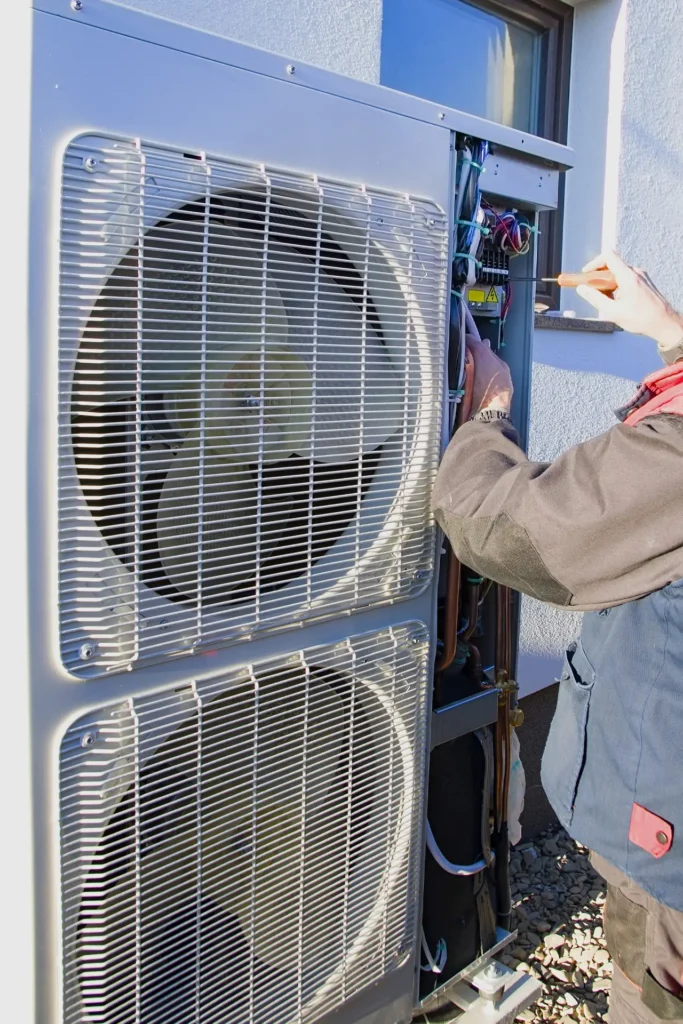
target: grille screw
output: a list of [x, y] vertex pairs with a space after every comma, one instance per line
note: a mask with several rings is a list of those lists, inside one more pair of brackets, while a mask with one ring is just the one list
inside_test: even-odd
[[295, 74], [296, 69], [295, 65], [289, 63], [286, 67], [286, 73], [290, 76]]
[[438, 118], [438, 119], [442, 121], [445, 120], [446, 115], [443, 111], [439, 113]]
[[92, 173], [97, 169], [98, 163], [97, 158], [90, 156], [83, 159], [83, 167], [87, 172]]
[[81, 740], [81, 747], [86, 748], [91, 747], [95, 742], [96, 737], [94, 732], [87, 732], [82, 735]]
[[94, 655], [96, 649], [94, 644], [90, 643], [84, 643], [80, 648], [79, 652], [79, 656], [81, 660], [87, 660], [91, 659]]
[[82, 0], [71, 0], [71, 8], [76, 12], [80, 12], [83, 8], [83, 4]]
[[504, 972], [500, 964], [495, 961], [491, 961], [485, 969], [484, 973], [487, 978], [498, 978], [502, 976]]

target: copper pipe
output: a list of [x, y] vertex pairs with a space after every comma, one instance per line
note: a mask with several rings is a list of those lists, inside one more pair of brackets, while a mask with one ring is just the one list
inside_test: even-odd
[[463, 636], [463, 641], [468, 642], [473, 635], [478, 625], [479, 613], [479, 606], [480, 584], [468, 582], [468, 609], [467, 614], [468, 624]]
[[[457, 649], [461, 578], [461, 564], [449, 544], [448, 548], [444, 624], [443, 651], [435, 666], [435, 674], [443, 673], [453, 662]], [[463, 397], [456, 410], [456, 428], [469, 419], [471, 411], [474, 380], [474, 359], [466, 348], [464, 366]], [[438, 679], [436, 690], [440, 690]]]
[[510, 696], [508, 688], [511, 655], [510, 642], [511, 615], [510, 610], [510, 588], [498, 585], [496, 589], [496, 624], [495, 667], [496, 681], [502, 686], [499, 696], [499, 712], [495, 730], [495, 754], [494, 816], [498, 832], [506, 819], [510, 779]]
[[460, 563], [449, 544], [448, 550], [446, 590], [444, 613], [444, 626], [443, 651], [435, 666], [436, 673], [441, 673], [452, 664], [457, 650], [457, 634], [459, 614], [461, 574]]
[[510, 589], [497, 584], [496, 589], [496, 633], [495, 656], [495, 669], [497, 677], [504, 673], [506, 680], [509, 676], [510, 666]]
[[456, 423], [458, 426], [468, 421], [471, 415], [474, 379], [474, 372], [475, 368], [474, 359], [470, 351], [466, 349], [465, 355], [464, 368], [463, 394], [462, 399], [457, 408], [456, 417]]
[[481, 668], [482, 664], [480, 651], [476, 645], [469, 643], [468, 647], [471, 665], [473, 666], [473, 674], [476, 681], [481, 683], [482, 673]]

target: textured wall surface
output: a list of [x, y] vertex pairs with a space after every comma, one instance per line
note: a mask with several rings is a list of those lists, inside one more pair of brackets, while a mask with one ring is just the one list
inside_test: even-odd
[[[683, 172], [683, 69], [680, 42], [683, 32], [683, 4], [678, 0], [586, 0], [575, 8], [568, 142], [575, 150], [576, 166], [567, 176], [563, 262], [567, 270], [577, 269], [604, 246], [613, 246], [634, 264], [644, 266], [671, 302], [683, 309], [683, 251], [675, 245], [683, 230], [683, 205], [677, 199]], [[636, 382], [660, 365], [653, 343], [622, 333], [608, 335], [537, 331], [535, 336], [530, 439], [531, 456], [542, 461], [555, 458], [563, 449], [611, 427], [611, 409], [628, 396]], [[527, 693], [550, 683], [559, 670], [562, 651], [579, 629], [580, 618], [527, 600], [523, 601], [519, 677], [522, 691]], [[582, 314], [593, 313], [571, 290], [563, 294], [563, 307]]]
[[[619, 155], [618, 119], [621, 106], [619, 76], [614, 74], [612, 59], [614, 51], [616, 65], [619, 59], [619, 35], [616, 31], [623, 0], [587, 0], [575, 9], [572, 54], [568, 139], [575, 152], [575, 166], [566, 178], [565, 209], [572, 214], [565, 216], [563, 239], [563, 267], [579, 269], [602, 248], [605, 192], [612, 196], [616, 187], [605, 183], [616, 178], [615, 162]], [[593, 309], [569, 291], [562, 294], [563, 307], [575, 310], [583, 315], [594, 315]], [[617, 138], [607, 145], [608, 126], [614, 130]]]
[[[567, 268], [577, 268], [604, 245], [614, 246], [631, 262], [645, 267], [673, 304], [683, 308], [683, 252], [676, 244], [683, 231], [683, 205], [677, 201], [683, 169], [683, 64], [680, 43], [683, 32], [683, 4], [678, 0], [587, 0], [575, 8], [568, 141], [575, 151], [577, 163], [567, 179], [563, 261]], [[588, 308], [570, 291], [563, 295], [564, 307], [584, 313]]]
[[683, 171], [683, 61], [683, 3], [679, 0], [629, 0], [626, 20], [623, 101], [621, 120], [621, 156], [619, 168], [619, 205], [616, 240], [619, 247], [627, 259], [648, 269], [670, 301], [683, 309], [683, 252], [677, 242], [683, 233], [683, 205], [680, 200]]
[[123, 0], [124, 5], [186, 24], [324, 68], [371, 82], [379, 82], [382, 0]]
[[[632, 395], [638, 382], [660, 364], [654, 343], [647, 339], [621, 332], [610, 334], [538, 330], [535, 335], [532, 385], [529, 454], [536, 461], [551, 461], [569, 447], [611, 428], [615, 422], [614, 411]], [[522, 602], [522, 619], [518, 673], [521, 692], [527, 694], [553, 682], [558, 675], [564, 650], [580, 629], [580, 615], [555, 609], [525, 597]]]

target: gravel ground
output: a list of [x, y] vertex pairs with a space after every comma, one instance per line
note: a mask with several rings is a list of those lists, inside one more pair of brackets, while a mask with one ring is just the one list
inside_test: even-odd
[[509, 966], [529, 972], [541, 980], [545, 989], [544, 995], [535, 1006], [524, 1012], [518, 1019], [527, 1023], [549, 1021], [559, 1024], [605, 1019], [611, 982], [612, 966], [603, 935], [602, 911], [605, 900], [605, 885], [589, 864], [587, 850], [577, 845], [562, 831], [545, 832], [531, 843], [523, 843], [514, 850], [511, 861], [511, 879], [514, 911], [513, 925], [519, 932], [518, 938], [500, 959]]

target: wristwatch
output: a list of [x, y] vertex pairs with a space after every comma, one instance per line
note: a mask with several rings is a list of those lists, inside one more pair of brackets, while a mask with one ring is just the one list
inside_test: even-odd
[[476, 413], [471, 417], [471, 421], [476, 422], [492, 422], [500, 420], [511, 422], [511, 419], [509, 413], [503, 410], [498, 409], [484, 408]]

